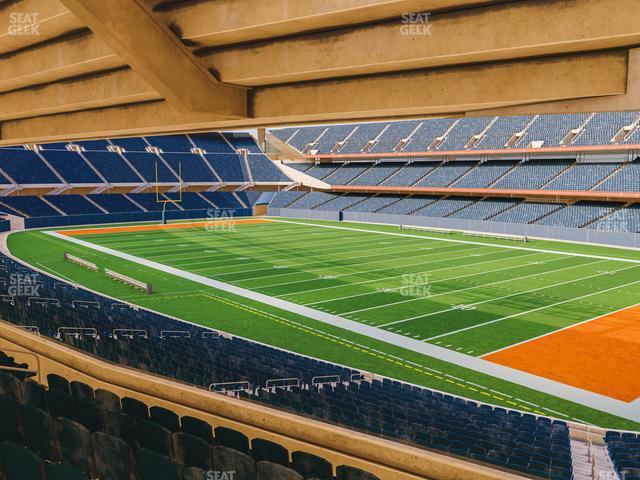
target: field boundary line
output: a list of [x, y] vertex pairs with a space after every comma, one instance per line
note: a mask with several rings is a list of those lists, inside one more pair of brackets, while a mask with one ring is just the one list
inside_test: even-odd
[[[427, 342], [435, 339], [457, 334], [461, 332], [483, 327], [490, 324], [531, 313], [567, 303], [607, 292], [639, 283], [640, 283], [640, 279], [629, 283], [628, 283], [584, 295], [552, 304], [521, 312], [482, 323], [476, 325], [453, 331], [449, 333], [436, 336], [425, 339], [423, 341]], [[627, 267], [631, 269], [636, 267]]]
[[[523, 265], [515, 265], [513, 266], [500, 268], [451, 277], [442, 278], [437, 280], [412, 284], [411, 286], [429, 285], [442, 282], [479, 275], [493, 273], [523, 267]], [[356, 297], [379, 294], [380, 292], [373, 291], [341, 297], [334, 298], [310, 303], [306, 303], [307, 306], [344, 300]], [[442, 271], [454, 268], [463, 268], [469, 266], [483, 265], [489, 263], [502, 260], [503, 259], [497, 259], [484, 262], [478, 262], [471, 264], [454, 266], [431, 270], [427, 272], [417, 272], [417, 274], [424, 274], [428, 275], [432, 272]], [[536, 253], [526, 254], [519, 257], [508, 258], [508, 260], [517, 260], [523, 258], [527, 258], [540, 254]], [[399, 290], [407, 286], [401, 285], [402, 286], [385, 289], [385, 293]], [[402, 274], [381, 279], [377, 281], [387, 281], [392, 278], [401, 277], [406, 274]], [[553, 258], [555, 259], [538, 262], [544, 264], [564, 259], [558, 258]]]
[[47, 231], [46, 234], [129, 261], [242, 297], [327, 324], [431, 357], [501, 379], [530, 389], [535, 390], [601, 411], [634, 421], [640, 421], [640, 412], [627, 403], [602, 395], [507, 367], [431, 344], [427, 343], [334, 315], [212, 279], [196, 274], [171, 267], [146, 259], [121, 252], [76, 238], [57, 234], [55, 231]]
[[[330, 260], [336, 261], [347, 262], [354, 259], [362, 259], [366, 258], [379, 257], [378, 253], [364, 255], [347, 258], [338, 258], [330, 256], [322, 260], [303, 263], [298, 263], [288, 266], [290, 267], [294, 267], [306, 265], [323, 264]], [[257, 268], [259, 269], [244, 270], [233, 272], [224, 273], [220, 275], [231, 275], [236, 274], [256, 272], [264, 270], [270, 270], [270, 268]], [[348, 263], [347, 265], [335, 267], [336, 268], [346, 268], [350, 266], [361, 264], [373, 263], [376, 261], [391, 261], [391, 259], [382, 260], [378, 258], [378, 260], [367, 262]], [[269, 278], [280, 275], [285, 275], [288, 273], [286, 272], [275, 275], [252, 276], [250, 279], [242, 279], [237, 281], [250, 280], [264, 278]], [[432, 252], [423, 254], [423, 256], [442, 254], [446, 254], [450, 250], [446, 250], [441, 252]], [[305, 269], [305, 272], [320, 270], [327, 268], [326, 265], [324, 267]], [[198, 271], [207, 270], [214, 268], [220, 268], [220, 266], [214, 266], [210, 267], [197, 268]], [[404, 250], [402, 251], [393, 253], [406, 254], [412, 253], [412, 250]], [[295, 259], [296, 254], [291, 253], [287, 259]], [[389, 248], [399, 248], [400, 246], [388, 247]], [[440, 248], [448, 248], [446, 245]]]
[[585, 254], [573, 252], [566, 252], [555, 250], [548, 250], [529, 247], [522, 247], [511, 245], [504, 245], [487, 243], [483, 242], [452, 239], [446, 239], [424, 235], [403, 234], [403, 233], [381, 231], [362, 229], [351, 227], [343, 227], [331, 225], [326, 225], [302, 222], [296, 222], [274, 218], [270, 218], [273, 222], [302, 224], [309, 226], [315, 226], [319, 228], [326, 228], [365, 232], [394, 236], [409, 237], [422, 239], [437, 240], [445, 242], [481, 245], [502, 248], [520, 250], [533, 251], [553, 254], [609, 260], [640, 264], [640, 260], [606, 256], [600, 255]]
[[[362, 309], [345, 312], [342, 314], [350, 314], [373, 310], [379, 308], [401, 304], [416, 301], [423, 300], [438, 296], [446, 295], [449, 293], [456, 293], [462, 291], [472, 290], [477, 288], [481, 288], [506, 282], [522, 280], [523, 279], [571, 269], [595, 264], [606, 261], [604, 260], [599, 260], [597, 261], [566, 267], [553, 271], [545, 271], [513, 278], [505, 279], [473, 286], [449, 292], [444, 292], [433, 295], [421, 297], [416, 297], [395, 302], [384, 305], [364, 308]], [[421, 316], [405, 319], [408, 320], [423, 317]], [[475, 302], [467, 305], [474, 305], [482, 302]], [[550, 261], [540, 263], [549, 263], [555, 260], [550, 260]], [[549, 288], [555, 285], [551, 285], [543, 288]], [[509, 294], [508, 296], [517, 295], [517, 293], [513, 294]], [[498, 297], [495, 299], [503, 298], [505, 297]], [[561, 284], [568, 283], [570, 282], [564, 282]], [[528, 293], [526, 291], [521, 293]], [[536, 291], [536, 289], [530, 291]], [[576, 280], [581, 280], [580, 278]]]
[[[321, 278], [311, 278], [313, 279], [308, 279], [285, 282], [268, 285], [264, 285], [252, 287], [258, 289], [267, 289], [275, 287], [300, 283], [311, 282], [322, 280]], [[387, 267], [340, 274], [333, 276], [336, 278], [342, 278], [348, 276], [365, 274], [375, 272], [381, 272], [398, 268], [395, 266], [391, 267]], [[410, 266], [424, 265], [452, 260], [458, 260], [470, 257], [466, 256], [456, 257], [446, 259], [428, 260], [430, 261], [416, 263]], [[273, 277], [271, 276], [263, 276], [259, 277], [254, 277], [250, 279], [237, 280], [238, 283], [246, 280], [247, 281], [255, 279]], [[495, 253], [502, 253], [500, 252], [487, 252], [486, 255], [491, 255]], [[435, 253], [437, 254], [442, 254], [449, 253], [449, 251]], [[467, 251], [476, 250], [476, 248], [465, 250]], [[454, 268], [458, 265], [447, 267], [448, 268]]]
[[636, 303], [636, 304], [620, 308], [577, 323], [560, 328], [531, 338], [493, 351], [481, 354], [481, 358], [528, 343], [532, 342], [545, 337], [568, 330], [599, 319], [606, 316], [615, 314], [634, 307], [640, 307], [640, 303]]
[[[575, 265], [556, 270], [552, 272], [542, 272], [528, 275], [516, 278], [502, 280], [486, 284], [469, 287], [450, 292], [444, 292], [427, 297], [421, 297], [424, 299], [470, 290], [509, 281], [520, 280], [539, 275], [543, 275], [592, 265], [605, 261], [599, 260], [590, 263]], [[572, 283], [587, 278], [593, 277], [589, 276], [544, 286], [520, 292], [514, 292], [504, 295], [467, 304], [469, 306], [482, 304], [533, 292], [550, 288], [568, 283]], [[454, 307], [445, 309], [387, 323], [388, 324], [375, 325], [380, 328], [405, 322], [436, 315], [457, 310]], [[344, 314], [350, 314], [353, 312], [347, 312]]]

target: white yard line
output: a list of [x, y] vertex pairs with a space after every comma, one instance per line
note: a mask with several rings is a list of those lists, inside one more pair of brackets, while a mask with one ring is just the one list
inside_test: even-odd
[[[382, 272], [388, 270], [392, 270], [398, 267], [408, 267], [405, 265], [394, 265], [393, 267], [389, 267], [353, 272], [344, 274], [332, 275], [333, 279], [342, 278], [355, 275], [358, 275], [375, 272]], [[302, 283], [319, 281], [324, 279], [318, 278], [312, 278], [310, 279], [306, 279], [282, 283], [256, 286], [251, 288], [262, 289], [267, 289], [280, 286]], [[468, 254], [464, 256], [433, 260], [427, 262], [411, 263], [410, 267], [442, 262], [447, 261], [468, 258]], [[273, 276], [254, 277], [250, 279], [238, 280], [237, 283], [262, 278], [269, 278]], [[500, 252], [492, 252], [481, 255], [492, 255], [496, 253], [502, 253]], [[435, 254], [449, 253], [449, 251], [436, 253]], [[469, 249], [464, 251], [476, 250], [475, 249]], [[458, 265], [449, 268], [460, 267]]]
[[[194, 235], [177, 238], [171, 241], [166, 241], [153, 247], [150, 245], [156, 243], [146, 240], [138, 241], [125, 249], [132, 251], [142, 250], [146, 252], [151, 252], [168, 248], [190, 240], [190, 239], [196, 243], [200, 240], [205, 240], [212, 241], [212, 246], [216, 242], [221, 242], [227, 245], [241, 247], [242, 245], [234, 244], [234, 240], [241, 239], [245, 245], [250, 242], [244, 242], [246, 237], [242, 236], [236, 236], [231, 232], [222, 232], [217, 235], [213, 235], [210, 233], [199, 233]], [[277, 235], [269, 237], [269, 243], [282, 244], [271, 241], [280, 238], [286, 239], [288, 243], [307, 249], [307, 245], [326, 245], [328, 240], [353, 240], [351, 241], [341, 241], [339, 246], [353, 244], [360, 245], [371, 241], [365, 238], [360, 238], [333, 236], [330, 239], [325, 237], [312, 241], [308, 241], [309, 234], [297, 236], [285, 235]], [[120, 249], [127, 246], [114, 244], [107, 242], [100, 242], [112, 248]], [[336, 250], [336, 244], [329, 245], [332, 250]], [[261, 244], [253, 244], [254, 249], [256, 247], [260, 248]], [[305, 239], [304, 244], [297, 243], [297, 241]], [[288, 251], [284, 247], [277, 251]], [[273, 248], [271, 246], [263, 248]]]
[[[268, 247], [253, 246], [266, 252], [264, 258], [279, 260], [277, 259], [288, 260], [295, 256], [295, 251]], [[229, 261], [227, 260], [213, 260], [222, 256], [229, 257], [236, 255], [242, 256], [240, 251], [236, 253], [226, 253], [222, 255], [210, 255], [211, 260], [208, 259], [204, 261], [174, 265], [180, 267], [186, 267], [192, 265], [207, 264]], [[157, 259], [162, 256], [151, 252], [155, 249], [145, 248], [147, 249], [141, 249], [141, 253], [150, 258]], [[352, 249], [361, 246], [370, 246], [370, 241], [357, 241], [356, 243], [346, 242], [347, 245], [351, 245]], [[333, 253], [343, 253], [348, 255], [351, 249], [339, 249], [333, 248], [327, 250]], [[327, 255], [325, 259], [330, 259], [342, 261], [347, 260], [351, 258], [343, 258], [336, 255]], [[391, 248], [396, 249], [408, 245], [403, 243], [392, 246], [380, 248], [377, 251]], [[217, 268], [224, 266], [217, 265], [199, 268], [193, 270], [202, 271]], [[194, 244], [193, 248], [197, 247], [202, 248], [219, 248], [215, 244], [209, 245], [202, 245]], [[263, 263], [268, 264], [268, 261], [259, 261], [257, 262], [240, 262], [244, 265], [255, 265]], [[240, 250], [247, 247], [240, 245], [226, 245], [221, 248], [236, 248]], [[267, 270], [271, 267], [261, 269], [237, 271], [226, 274], [240, 273], [263, 270]], [[199, 257], [188, 257], [176, 260], [179, 262]], [[139, 252], [129, 249], [123, 249], [134, 255]], [[305, 243], [305, 249], [314, 245], [313, 243]], [[239, 261], [234, 261], [232, 257], [231, 265], [238, 265]], [[325, 260], [307, 263], [305, 265], [324, 262]], [[326, 243], [326, 238], [318, 243], [322, 245]], [[365, 258], [377, 255], [366, 255], [358, 258]], [[187, 252], [188, 255], [192, 255], [197, 252]], [[180, 242], [188, 241], [190, 239], [181, 239]], [[397, 253], [409, 252], [412, 250], [406, 250]], [[104, 245], [110, 247], [114, 246], [105, 243]], [[341, 243], [342, 247], [346, 243]], [[283, 252], [282, 254], [274, 252]], [[163, 261], [167, 260], [163, 257]], [[202, 258], [202, 253], [199, 258]]]
[[[597, 274], [591, 276], [574, 279], [544, 286], [520, 292], [516, 292], [506, 295], [498, 297], [493, 297], [489, 299], [468, 304], [466, 305], [473, 306], [478, 305], [508, 298], [551, 288], [566, 284], [570, 284], [579, 281], [599, 276], [602, 274]], [[391, 325], [428, 317], [448, 312], [457, 310], [457, 308], [453, 307], [451, 308], [445, 309], [438, 311], [419, 315], [377, 326], [381, 328]], [[599, 263], [606, 260], [600, 260], [595, 262], [565, 268], [557, 271], [565, 270], [587, 266]], [[636, 268], [634, 267], [629, 267], [620, 270], [620, 271], [630, 268]], [[425, 339], [426, 341], [430, 339]]]
[[[450, 277], [446, 277], [436, 280], [418, 283], [413, 283], [409, 286], [431, 285], [437, 283], [491, 273], [517, 268], [521, 268], [527, 265], [518, 264], [516, 265], [490, 270], [485, 270], [457, 276]], [[373, 291], [334, 298], [304, 304], [310, 306], [337, 301], [340, 301], [357, 297], [372, 295], [377, 295], [381, 292]], [[433, 272], [457, 268], [463, 268], [480, 264], [484, 264], [499, 261], [504, 261], [504, 259], [493, 260], [449, 267], [421, 272], [416, 273], [421, 274], [429, 275]], [[517, 257], [510, 258], [509, 260], [516, 260], [542, 254], [536, 253], [527, 254]], [[400, 290], [407, 287], [403, 286], [385, 289], [385, 293]], [[553, 258], [552, 260], [542, 261], [538, 264], [544, 264], [561, 260], [565, 258]], [[394, 276], [383, 278], [376, 281], [387, 281], [393, 278], [401, 277], [405, 274]], [[350, 284], [350, 286], [356, 284]]]
[[[488, 286], [508, 282], [516, 281], [527, 278], [544, 275], [557, 272], [591, 265], [606, 261], [604, 260], [600, 260], [595, 262], [585, 263], [556, 270], [539, 272], [519, 277], [515, 277], [511, 278], [464, 288], [457, 291], [466, 291], [478, 288], [484, 288]], [[417, 301], [429, 300], [431, 298], [456, 292], [444, 292], [438, 294], [407, 299], [394, 302], [383, 305], [369, 307], [341, 313], [345, 315], [357, 313], [373, 310], [380, 308]], [[564, 283], [572, 283], [581, 280], [580, 278]], [[473, 302], [467, 305], [475, 305]], [[544, 288], [549, 288], [549, 286], [545, 286]], [[422, 318], [420, 317], [412, 317], [415, 318]]]
[[[145, 231], [143, 236], [147, 238], [143, 240], [131, 240], [126, 242], [120, 241], [112, 242], [106, 241], [103, 244], [112, 248], [120, 249], [124, 247], [130, 246], [135, 249], [144, 246], [145, 251], [151, 251], [159, 249], [166, 248], [171, 245], [183, 242], [189, 239], [210, 240], [212, 237], [211, 233], [204, 231], [201, 228], [196, 231], [181, 232], [180, 230], [174, 231], [170, 230], [166, 231]], [[350, 237], [346, 238], [342, 236], [342, 232], [331, 232], [318, 234], [318, 239], [313, 241], [309, 241], [310, 236], [316, 237], [303, 227], [290, 229], [286, 228], [275, 230], [275, 233], [270, 234], [267, 239], [270, 243], [281, 238], [286, 239], [287, 243], [295, 245], [298, 240], [304, 241], [305, 249], [308, 245], [321, 244], [326, 244], [327, 240], [340, 239], [351, 239]], [[171, 241], [165, 241], [156, 248], [149, 249], [149, 239], [157, 235], [166, 235], [171, 232]], [[264, 238], [264, 231], [260, 234], [242, 232], [243, 238]], [[225, 234], [217, 235], [215, 241], [222, 241], [227, 244], [231, 243], [229, 239], [238, 237], [230, 237]], [[366, 242], [365, 235], [359, 235], [360, 239], [355, 239], [357, 243]], [[285, 232], [291, 232], [292, 231], [299, 232], [295, 236]], [[331, 249], [335, 249], [335, 245], [331, 245]], [[274, 224], [268, 227], [273, 228]], [[364, 234], [368, 233], [363, 231]]]
[[[381, 259], [379, 254], [375, 253], [351, 258], [370, 258], [374, 256], [375, 260], [369, 261], [362, 261], [350, 263], [346, 262], [342, 265], [336, 266], [327, 266], [325, 259], [314, 262], [300, 262], [287, 266], [292, 267], [305, 266], [317, 264], [322, 264], [322, 267], [314, 268], [305, 268], [304, 272], [296, 272], [296, 274], [301, 274], [320, 270], [341, 269], [368, 264], [373, 264], [394, 261], [394, 258]], [[413, 256], [412, 259], [440, 255], [444, 255], [451, 253], [450, 246], [443, 246], [442, 248], [431, 250], [426, 253]], [[249, 270], [236, 271], [220, 274], [220, 276], [232, 275], [242, 273], [247, 273], [273, 270], [273, 265], [269, 267]], [[277, 274], [271, 274], [259, 276], [253, 276], [250, 278], [236, 280], [237, 282], [250, 281], [263, 278], [270, 278], [283, 275], [291, 274], [291, 272], [284, 272]], [[206, 267], [199, 269], [192, 269], [196, 271], [208, 270], [211, 269]], [[411, 249], [399, 253], [411, 253], [415, 250]], [[403, 257], [396, 260], [406, 260], [409, 257]], [[338, 260], [344, 262], [345, 259], [338, 258], [333, 260]], [[392, 267], [386, 267], [385, 269], [398, 267], [395, 265]], [[265, 285], [264, 288], [267, 288], [271, 285]], [[364, 273], [365, 271], [357, 273]]]
[[[279, 295], [274, 295], [278, 298], [284, 298], [314, 292], [339, 288], [344, 288], [344, 285], [340, 284], [341, 285], [333, 285], [324, 287], [320, 287], [296, 292], [291, 292]], [[375, 282], [400, 277], [404, 274], [397, 275], [383, 278], [378, 278], [349, 283], [349, 286], [353, 286]], [[463, 267], [490, 263], [498, 261], [503, 261], [503, 257], [491, 260], [471, 263], [463, 265]], [[460, 264], [448, 267], [430, 271], [437, 271], [460, 267]], [[525, 257], [526, 255], [521, 256], [523, 257], [512, 257], [515, 259]], [[542, 254], [542, 252], [538, 253], [534, 253], [533, 255]], [[426, 272], [418, 272], [421, 273], [428, 273]]]
[[[242, 246], [233, 246], [239, 250], [229, 254], [229, 250], [225, 250], [223, 254], [209, 255], [203, 261], [203, 251], [197, 252], [188, 252], [189, 257], [172, 260], [168, 260], [157, 255], [149, 255], [148, 258], [171, 262], [178, 267], [185, 267], [193, 265], [208, 265], [214, 263], [228, 262], [230, 259], [222, 259], [216, 260], [216, 258], [229, 257], [234, 260], [234, 257], [246, 255], [246, 245]], [[232, 264], [237, 265], [240, 263], [248, 265], [260, 263], [269, 263], [268, 260], [289, 260], [296, 255], [297, 250], [293, 251], [289, 250], [276, 250], [265, 247], [260, 250], [266, 251], [266, 254], [261, 254], [261, 258], [268, 259], [255, 262], [245, 262], [235, 260]], [[345, 261], [355, 257], [348, 257], [352, 250], [332, 250], [333, 253], [344, 253], [345, 257], [334, 255], [326, 255], [322, 261], [331, 260]], [[394, 249], [403, 248], [407, 244], [401, 243], [378, 249], [379, 250]], [[214, 245], [199, 245], [203, 249], [214, 248]], [[221, 247], [216, 245], [215, 248], [220, 249], [229, 249], [228, 246]], [[282, 251], [287, 252], [282, 254], [272, 253], [276, 251]], [[189, 262], [197, 258], [201, 260], [197, 262]], [[208, 268], [220, 268], [220, 266], [205, 267]], [[320, 263], [320, 261], [309, 263]], [[193, 256], [195, 253], [200, 255]], [[372, 255], [366, 255], [365, 257]]]
[[49, 231], [48, 235], [142, 265], [152, 268], [195, 282], [262, 303], [349, 331], [450, 363], [552, 395], [592, 408], [635, 421], [640, 421], [640, 411], [632, 405], [628, 403], [507, 367], [411, 338], [290, 302], [168, 266], [146, 259], [94, 244], [73, 237], [69, 237]]
[[554, 330], [541, 335], [536, 336], [523, 341], [512, 344], [506, 347], [503, 347], [490, 352], [484, 353], [481, 355], [484, 357], [506, 350], [528, 343], [532, 342], [551, 335], [580, 326], [587, 323], [597, 320], [603, 317], [621, 312], [625, 310], [640, 306], [640, 303], [623, 307], [616, 310], [610, 311], [592, 318], [557, 329]]
[[[203, 229], [206, 227], [199, 227], [193, 230], [187, 229], [183, 230], [177, 229], [140, 231], [140, 235], [134, 232], [124, 232], [124, 234], [113, 233], [101, 234], [91, 234], [91, 236], [98, 236], [102, 239], [109, 239], [110, 246], [119, 247], [144, 243], [144, 241], [130, 239], [131, 235], [134, 234], [134, 238], [139, 235], [144, 236], [147, 243], [151, 239], [161, 239], [165, 237], [168, 239], [174, 239], [192, 236], [210, 236], [210, 233]], [[283, 236], [288, 236], [284, 232], [301, 231], [301, 228], [284, 228], [276, 230], [277, 234], [268, 238]], [[259, 237], [264, 236], [264, 231], [258, 235], [254, 232], [249, 232], [243, 231], [243, 235], [247, 237]], [[272, 229], [275, 226], [269, 225]]]
[[[385, 261], [389, 261], [390, 259], [384, 260], [380, 260], [378, 251], [390, 248], [396, 249], [404, 247], [406, 245], [395, 245], [378, 249], [376, 253], [357, 256], [337, 257], [332, 255], [328, 255], [317, 261], [295, 263], [290, 265], [285, 265], [288, 267], [307, 266], [317, 264], [326, 264], [327, 261], [335, 261], [346, 262], [345, 264], [335, 268], [346, 268], [350, 266]], [[232, 271], [220, 275], [229, 275], [267, 270], [273, 269], [274, 264], [267, 261], [264, 261], [270, 266], [256, 269]], [[405, 254], [412, 253], [416, 250], [413, 248], [389, 253], [389, 254]], [[370, 262], [347, 262], [353, 260], [374, 257], [377, 259]], [[212, 266], [193, 269], [191, 270], [199, 271], [203, 271], [222, 267], [218, 266]], [[290, 252], [283, 260], [290, 260], [296, 257], [295, 252]], [[444, 254], [450, 252], [444, 248], [450, 248], [450, 246], [442, 246], [439, 253]], [[305, 269], [306, 272], [310, 271], [326, 269], [326, 265], [322, 267], [314, 269]], [[253, 279], [276, 276], [277, 275], [267, 275], [263, 277], [251, 277]], [[193, 264], [182, 264], [176, 266], [183, 267]]]
[[[509, 319], [532, 313], [538, 311], [564, 304], [579, 300], [603, 293], [620, 289], [630, 285], [634, 285], [640, 283], [640, 280], [631, 282], [618, 286], [596, 292], [591, 293], [554, 303], [554, 304], [544, 306], [503, 317], [464, 328], [452, 331], [446, 334], [442, 334], [422, 340], [425, 342], [444, 337], [454, 335], [461, 332], [483, 327], [484, 326]], [[627, 267], [630, 268], [637, 268], [635, 267]]]
[[452, 239], [446, 239], [424, 235], [405, 234], [401, 233], [361, 229], [350, 227], [342, 227], [338, 226], [317, 224], [302, 222], [294, 222], [286, 220], [271, 218], [272, 221], [282, 223], [294, 223], [323, 228], [374, 233], [384, 235], [407, 237], [432, 240], [437, 240], [445, 242], [467, 244], [481, 245], [509, 249], [530, 251], [580, 257], [608, 260], [612, 260], [630, 263], [640, 264], [640, 260], [587, 254], [542, 249], [509, 245], [494, 244], [482, 242]]

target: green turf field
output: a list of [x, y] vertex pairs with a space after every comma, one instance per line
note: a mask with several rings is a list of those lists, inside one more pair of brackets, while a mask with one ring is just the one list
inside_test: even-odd
[[[325, 222], [285, 221], [212, 228], [198, 228], [84, 235], [78, 239], [336, 315], [474, 357], [482, 355], [640, 302], [640, 253], [628, 250], [540, 241], [522, 242], [416, 231], [400, 231], [397, 227]], [[476, 399], [539, 413], [609, 426], [638, 428], [635, 423], [433, 358], [225, 292], [36, 232], [25, 232], [9, 236], [10, 250], [38, 268], [113, 296], [184, 319], [296, 351]], [[60, 259], [65, 250], [98, 264], [153, 283], [155, 293], [149, 297]]]

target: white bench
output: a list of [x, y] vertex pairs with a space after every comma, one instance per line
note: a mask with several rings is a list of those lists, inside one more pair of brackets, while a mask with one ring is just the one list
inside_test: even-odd
[[96, 264], [93, 263], [65, 252], [64, 255], [64, 259], [70, 262], [93, 271], [100, 271]]
[[109, 269], [105, 268], [105, 274], [109, 277], [115, 280], [133, 287], [144, 290], [148, 294], [152, 294], [152, 285], [132, 278]]

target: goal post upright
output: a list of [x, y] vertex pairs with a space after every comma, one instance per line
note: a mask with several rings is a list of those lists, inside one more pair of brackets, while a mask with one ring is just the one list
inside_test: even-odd
[[158, 203], [162, 203], [162, 223], [163, 225], [167, 223], [166, 214], [166, 208], [168, 203], [171, 203], [177, 205], [182, 203], [182, 197], [183, 183], [181, 171], [181, 162], [178, 163], [178, 179], [179, 183], [178, 188], [178, 199], [169, 199], [171, 198], [161, 199], [160, 197], [159, 184], [158, 167], [158, 163], [156, 160], [155, 169], [156, 180], [155, 184], [156, 202]]

